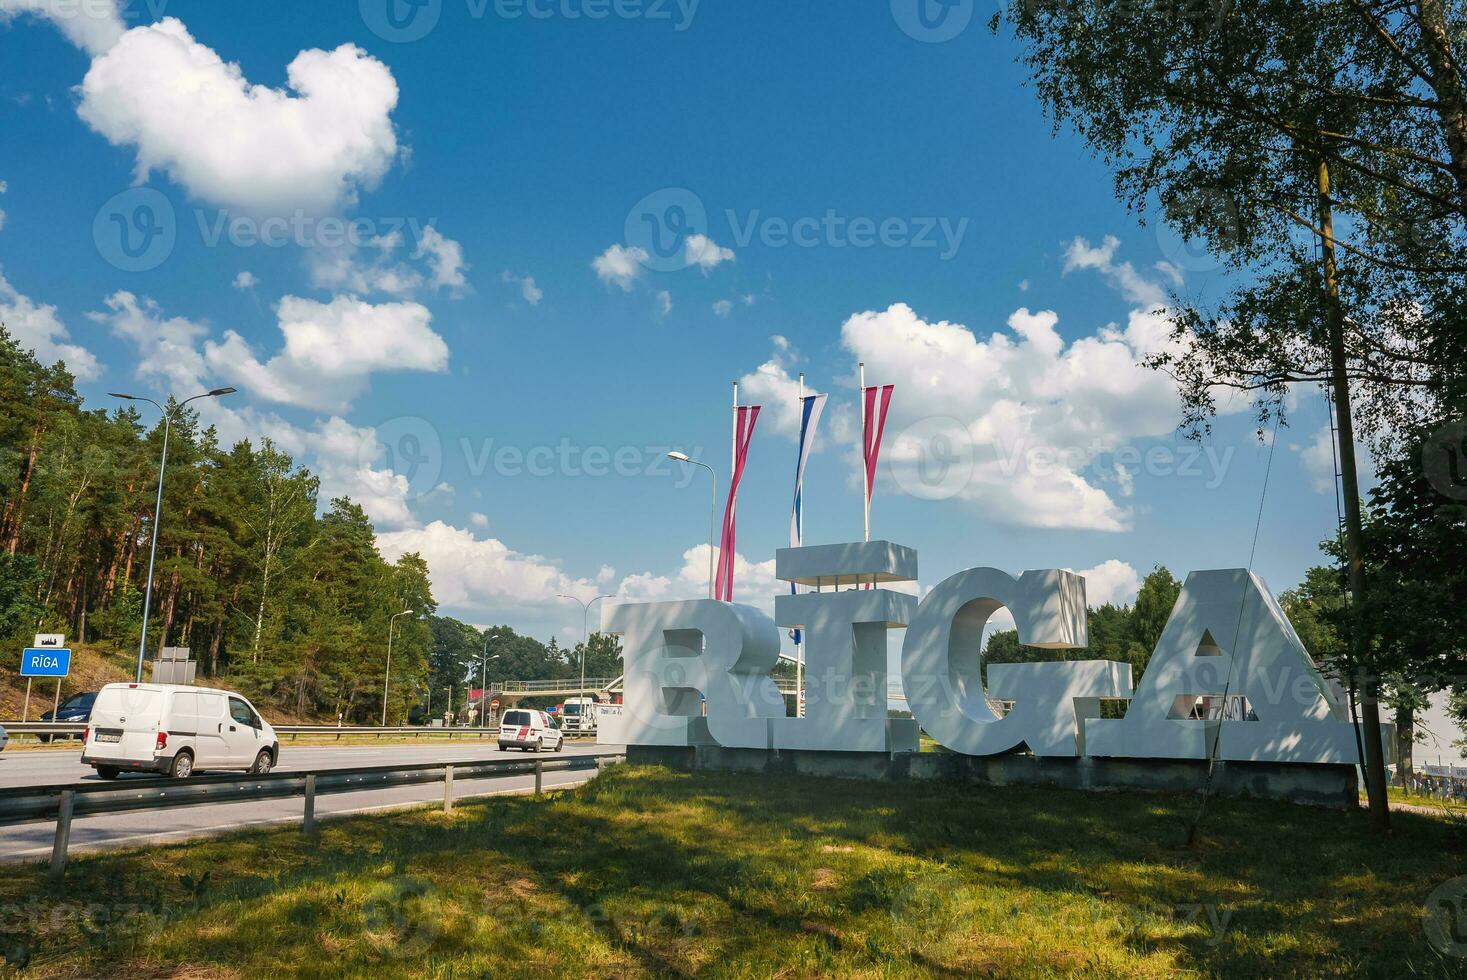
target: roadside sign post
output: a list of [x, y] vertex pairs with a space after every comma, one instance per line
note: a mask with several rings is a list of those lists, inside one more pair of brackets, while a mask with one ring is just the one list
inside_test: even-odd
[[33, 679], [37, 677], [55, 678], [57, 682], [53, 706], [53, 721], [58, 710], [62, 681], [69, 673], [72, 650], [64, 647], [65, 637], [61, 634], [36, 634], [34, 645], [23, 650], [20, 674], [28, 679], [22, 721], [28, 721], [28, 711]]

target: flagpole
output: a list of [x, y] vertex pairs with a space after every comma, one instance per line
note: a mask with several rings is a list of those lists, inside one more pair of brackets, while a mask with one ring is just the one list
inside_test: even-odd
[[[732, 399], [731, 450], [730, 473], [735, 474], [737, 467], [739, 446], [738, 441], [738, 424], [740, 385], [736, 379], [732, 384], [733, 395]], [[733, 572], [733, 555], [720, 555], [720, 559], [726, 569], [727, 579], [731, 579]], [[728, 601], [732, 601], [732, 588], [730, 582], [726, 586], [729, 597]], [[731, 495], [729, 505], [731, 509], [735, 504]], [[734, 513], [730, 510], [730, 517]]]
[[863, 502], [864, 540], [870, 542], [870, 498], [869, 447], [867, 443], [866, 387], [864, 362], [859, 363], [859, 399], [861, 408], [863, 476], [862, 482]]
[[[803, 645], [801, 641], [795, 641], [797, 675], [796, 693], [796, 717], [803, 717]], [[805, 375], [802, 371], [799, 375], [797, 405], [797, 417], [800, 421], [802, 430], [803, 426], [805, 391]], [[800, 507], [797, 516], [796, 524], [799, 540], [799, 545], [803, 547], [803, 498], [801, 493]], [[797, 594], [797, 587], [792, 586], [792, 593]], [[799, 451], [803, 451], [802, 445]]]

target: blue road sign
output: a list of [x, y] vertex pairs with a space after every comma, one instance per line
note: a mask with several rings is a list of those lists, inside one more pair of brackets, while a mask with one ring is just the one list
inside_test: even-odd
[[54, 677], [59, 678], [68, 676], [72, 650], [64, 648], [25, 648], [23, 654], [20, 675], [27, 677]]

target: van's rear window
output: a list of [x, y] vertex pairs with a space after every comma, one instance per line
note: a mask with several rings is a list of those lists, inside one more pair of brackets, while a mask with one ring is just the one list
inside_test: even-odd
[[522, 726], [528, 726], [532, 724], [531, 712], [521, 710], [506, 711], [500, 724], [507, 727]]

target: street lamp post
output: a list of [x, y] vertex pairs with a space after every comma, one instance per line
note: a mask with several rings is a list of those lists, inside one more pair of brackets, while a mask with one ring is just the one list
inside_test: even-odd
[[[150, 554], [145, 589], [145, 597], [136, 672], [136, 683], [143, 683], [147, 635], [159, 524], [161, 519], [161, 509], [171, 420], [168, 410], [151, 398], [123, 393], [111, 392], [109, 396], [126, 400], [147, 402], [159, 409], [164, 425], [164, 433], [152, 530]], [[236, 389], [232, 387], [222, 387], [186, 399], [176, 405], [179, 410], [194, 400], [234, 393]]]
[[584, 697], [585, 681], [585, 661], [589, 646], [588, 623], [589, 606], [602, 599], [614, 598], [615, 594], [599, 595], [588, 601], [583, 601], [574, 596], [566, 595], [558, 595], [559, 598], [571, 599], [581, 604], [583, 608], [583, 639], [581, 661], [581, 679], [580, 688]]
[[487, 690], [487, 662], [499, 659], [501, 655], [495, 654], [491, 658], [488, 654], [488, 648], [491, 637], [486, 630], [484, 641], [483, 656], [481, 660], [481, 700], [479, 716], [480, 729], [486, 727], [488, 697]]
[[714, 591], [714, 552], [716, 548], [714, 542], [717, 536], [717, 511], [718, 475], [711, 465], [694, 459], [679, 451], [674, 451], [666, 454], [671, 460], [702, 467], [710, 473], [711, 481], [711, 498], [709, 543], [710, 547], [709, 558], [708, 588], [709, 598], [715, 598]]
[[388, 690], [389, 686], [393, 629], [396, 619], [405, 616], [412, 615], [413, 611], [409, 609], [391, 616], [389, 622], [386, 669], [384, 677], [384, 688], [382, 718], [382, 727], [386, 728], [388, 708]]

